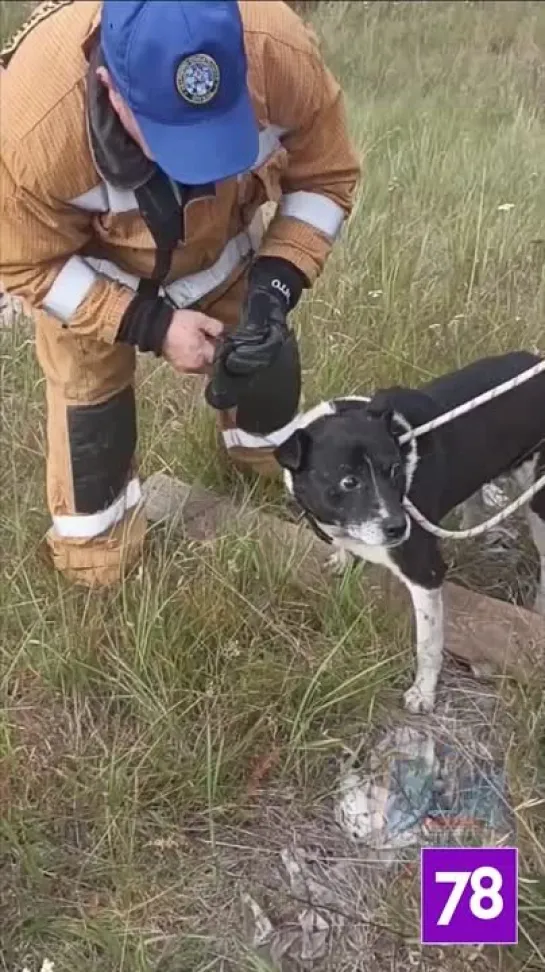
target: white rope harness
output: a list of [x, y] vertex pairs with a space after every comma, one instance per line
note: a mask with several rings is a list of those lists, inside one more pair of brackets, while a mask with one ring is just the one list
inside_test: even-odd
[[[456, 531], [446, 530], [431, 522], [405, 497], [404, 504], [411, 517], [428, 532], [441, 539], [467, 539], [479, 536], [501, 523], [529, 501], [545, 486], [545, 473], [516, 499], [486, 521], [469, 529]], [[515, 388], [545, 371], [545, 361], [542, 361], [513, 378], [465, 403], [402, 435], [399, 440], [400, 444], [406, 443], [440, 427]]]

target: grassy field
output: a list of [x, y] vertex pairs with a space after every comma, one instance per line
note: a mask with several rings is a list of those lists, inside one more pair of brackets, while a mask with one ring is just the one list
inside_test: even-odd
[[[46, 958], [61, 972], [263, 972], [267, 968], [243, 942], [240, 897], [249, 863], [273, 867], [279, 828], [323, 805], [330, 757], [344, 739], [387, 723], [409, 681], [412, 658], [406, 624], [385, 614], [371, 591], [362, 602], [351, 579], [311, 592], [267, 561], [255, 540], [234, 531], [208, 544], [182, 544], [161, 530], [153, 531], [144, 571], [118, 591], [93, 596], [66, 587], [44, 564], [38, 551], [48, 523], [43, 488], [44, 430], [43, 382], [34, 359], [31, 332], [22, 324], [0, 334], [1, 367], [0, 468], [0, 671], [3, 710], [0, 725], [0, 970], [37, 972]], [[304, 356], [306, 405], [334, 393], [364, 392], [381, 383], [415, 383], [491, 351], [545, 346], [545, 4], [538, 2], [337, 3], [322, 2], [313, 16], [327, 60], [345, 86], [352, 132], [365, 160], [365, 179], [351, 223], [318, 285], [295, 313]], [[471, 967], [480, 972], [531, 972], [545, 964], [545, 706], [541, 691], [501, 685], [512, 728], [509, 767], [519, 823], [522, 873], [526, 878], [519, 947], [478, 953]], [[140, 433], [144, 474], [162, 469], [274, 509], [282, 503], [276, 486], [250, 485], [224, 466], [215, 449], [214, 423], [195, 382], [179, 380], [167, 366], [144, 361], [140, 369]], [[468, 969], [467, 953], [417, 948], [417, 881], [404, 890], [404, 903], [384, 900], [382, 953], [332, 955], [323, 967], [342, 972]], [[272, 764], [258, 809], [249, 798], [248, 784], [268, 761]], [[21, 5], [0, 3], [4, 33]]]

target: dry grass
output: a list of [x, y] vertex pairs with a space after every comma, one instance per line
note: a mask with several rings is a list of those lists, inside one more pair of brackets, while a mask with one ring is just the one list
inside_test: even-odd
[[[55, 961], [55, 972], [248, 972], [265, 968], [244, 944], [240, 890], [258, 888], [261, 902], [280, 916], [294, 906], [272, 883], [280, 849], [293, 833], [307, 843], [318, 832], [325, 853], [340, 856], [338, 833], [326, 840], [332, 772], [328, 759], [361, 731], [369, 738], [395, 717], [412, 662], [405, 624], [383, 614], [371, 591], [362, 602], [351, 576], [331, 590], [303, 591], [295, 576], [266, 561], [255, 539], [232, 533], [206, 545], [183, 544], [155, 530], [143, 577], [116, 592], [92, 597], [68, 588], [42, 564], [38, 548], [47, 524], [43, 495], [44, 389], [27, 331], [17, 327], [1, 334], [0, 672], [4, 706], [0, 731], [2, 844], [0, 863], [0, 968], [5, 972], [36, 971], [45, 956]], [[488, 352], [543, 344], [545, 214], [545, 7], [540, 3], [338, 3], [320, 3], [313, 16], [327, 59], [345, 85], [353, 135], [366, 159], [366, 180], [348, 230], [313, 294], [306, 297], [295, 318], [304, 352], [306, 404], [333, 393], [367, 391], [378, 384], [419, 381]], [[474, 960], [478, 972], [528, 972], [542, 967], [545, 944], [545, 762], [545, 709], [541, 691], [510, 686], [489, 716], [508, 730], [506, 761], [517, 818], [523, 875], [537, 878], [523, 887], [520, 944], [517, 949], [487, 950]], [[144, 472], [165, 470], [262, 503], [280, 506], [278, 489], [245, 483], [222, 465], [215, 450], [214, 424], [193, 381], [181, 382], [163, 365], [140, 363], [140, 422]], [[398, 877], [380, 907], [380, 927], [357, 952], [336, 952], [326, 966], [332, 970], [461, 970], [467, 968], [468, 954], [417, 948], [417, 883], [412, 876]], [[275, 750], [258, 803], [248, 798], [248, 785]], [[463, 550], [465, 581], [484, 584], [481, 566]], [[17, 4], [1, 3], [2, 31]]]

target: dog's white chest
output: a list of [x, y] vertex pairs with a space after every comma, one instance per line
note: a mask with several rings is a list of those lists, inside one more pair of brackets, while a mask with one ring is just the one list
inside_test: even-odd
[[366, 544], [363, 542], [348, 538], [338, 539], [332, 537], [332, 541], [336, 548], [352, 555], [359, 559], [382, 566], [386, 567], [402, 580], [401, 573], [389, 555], [388, 550], [384, 547]]

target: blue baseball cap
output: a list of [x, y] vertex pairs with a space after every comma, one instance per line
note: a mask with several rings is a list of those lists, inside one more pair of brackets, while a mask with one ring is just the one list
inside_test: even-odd
[[246, 82], [247, 64], [240, 11], [236, 0], [104, 0], [101, 17], [101, 41], [103, 57], [117, 91], [131, 109], [156, 163], [174, 180], [190, 185], [219, 181], [249, 169], [257, 158], [259, 146], [258, 127]]

